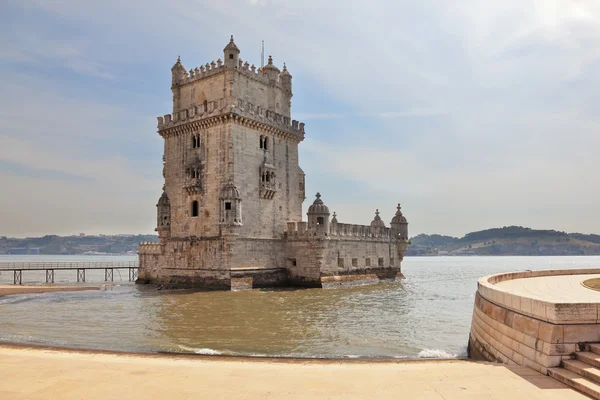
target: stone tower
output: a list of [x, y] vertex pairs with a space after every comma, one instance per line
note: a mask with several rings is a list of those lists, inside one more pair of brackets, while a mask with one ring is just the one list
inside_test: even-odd
[[[232, 37], [223, 50], [223, 59], [186, 71], [179, 57], [172, 69], [173, 120], [164, 127], [159, 127], [159, 132], [165, 141], [165, 188], [171, 205], [171, 235], [179, 237], [196, 236], [202, 237], [219, 235], [224, 230], [234, 230], [237, 235], [258, 238], [279, 238], [284, 231], [286, 221], [301, 221], [301, 206], [304, 195], [303, 176], [298, 164], [298, 144], [304, 137], [296, 122], [294, 128], [290, 119], [291, 97], [291, 76], [285, 67], [282, 73], [274, 64], [271, 56], [263, 71], [240, 60], [240, 51]], [[177, 130], [169, 127], [174, 122], [178, 125]]]
[[[223, 58], [189, 70], [185, 68], [179, 56], [171, 69], [173, 113], [158, 118], [158, 133], [164, 139], [163, 174], [165, 179], [164, 192], [157, 206], [159, 223], [157, 227], [163, 248], [161, 252], [170, 252], [170, 246], [183, 246], [185, 250], [174, 250], [185, 268], [227, 270], [237, 267], [275, 267], [284, 262], [273, 256], [273, 244], [265, 241], [282, 239], [288, 221], [301, 221], [302, 203], [304, 199], [304, 174], [299, 166], [298, 145], [304, 138], [304, 124], [291, 120], [292, 77], [285, 65], [282, 71], [275, 65], [271, 56], [263, 70], [240, 59], [240, 50], [232, 37], [223, 49]], [[195, 277], [181, 279], [195, 281]]]
[[291, 119], [292, 76], [284, 63], [281, 71], [269, 55], [267, 66], [258, 69], [240, 58], [240, 50], [232, 37], [223, 49], [223, 58], [186, 71], [179, 57], [171, 69], [173, 112], [158, 118], [158, 133], [164, 139], [163, 174], [165, 181], [162, 194], [157, 204], [157, 230], [160, 243], [140, 243], [138, 282], [220, 289], [248, 287], [299, 286], [317, 287], [392, 279], [401, 276], [401, 262], [408, 243], [408, 224], [399, 207], [388, 229], [377, 211], [371, 225], [357, 225], [338, 222], [336, 214], [330, 221], [330, 212], [318, 192], [307, 214], [307, 221], [302, 221], [302, 204], [305, 198], [305, 177], [298, 160], [298, 145], [304, 138], [304, 124]]

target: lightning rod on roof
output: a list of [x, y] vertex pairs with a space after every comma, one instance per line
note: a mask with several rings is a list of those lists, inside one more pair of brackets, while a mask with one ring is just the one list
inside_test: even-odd
[[264, 40], [260, 41], [262, 42], [261, 53], [261, 70], [264, 66]]

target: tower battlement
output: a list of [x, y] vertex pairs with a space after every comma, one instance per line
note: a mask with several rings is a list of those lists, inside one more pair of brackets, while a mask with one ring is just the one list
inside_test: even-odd
[[229, 44], [225, 47], [224, 52], [225, 62], [220, 58], [204, 65], [198, 66], [187, 71], [183, 65], [179, 56], [172, 70], [172, 84], [173, 88], [187, 85], [229, 71], [235, 71], [244, 76], [266, 85], [270, 85], [278, 87], [291, 95], [291, 81], [292, 77], [284, 62], [282, 71], [274, 65], [272, 56], [269, 56], [267, 65], [261, 68], [257, 68], [254, 64], [250, 64], [248, 61], [244, 62], [239, 56], [240, 51], [235, 44], [232, 36]]
[[222, 101], [217, 101], [207, 102], [207, 107], [197, 106], [192, 106], [188, 109], [181, 110], [176, 113], [157, 117], [158, 124], [157, 125], [159, 132], [185, 125], [193, 121], [203, 121], [213, 117], [222, 117], [232, 118], [242, 123], [245, 122], [244, 118], [248, 119], [249, 124], [251, 120], [257, 123], [261, 123], [267, 126], [278, 129], [284, 132], [291, 134], [299, 140], [303, 140], [305, 131], [305, 123], [295, 120], [293, 120], [289, 117], [261, 107], [250, 102], [238, 99], [237, 105], [232, 105], [219, 108]]
[[173, 86], [182, 86], [188, 84], [225, 72], [227, 68], [233, 69], [245, 76], [267, 85], [275, 85], [280, 87], [284, 90], [291, 90], [286, 81], [287, 76], [292, 76], [287, 72], [287, 68], [284, 63], [284, 70], [278, 73], [275, 80], [270, 79], [265, 73], [265, 70], [252, 64], [252, 65], [240, 59], [237, 67], [229, 67], [223, 64], [223, 61], [219, 58], [216, 62], [214, 61], [189, 70], [184, 73], [181, 78], [174, 81]]

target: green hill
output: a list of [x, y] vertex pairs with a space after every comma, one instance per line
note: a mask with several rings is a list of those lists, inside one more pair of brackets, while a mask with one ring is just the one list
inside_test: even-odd
[[436, 255], [600, 255], [600, 235], [562, 232], [553, 230], [538, 230], [517, 226], [508, 226], [510, 227], [496, 228], [469, 233], [461, 238], [434, 234], [430, 235], [422, 234], [411, 238], [411, 244], [406, 252], [407, 256], [425, 255], [429, 256]]

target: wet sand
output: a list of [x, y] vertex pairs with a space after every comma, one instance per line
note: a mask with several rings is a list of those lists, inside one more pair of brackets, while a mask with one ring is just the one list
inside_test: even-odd
[[449, 361], [382, 362], [325, 360], [226, 358], [203, 356], [118, 353], [41, 348], [13, 345], [0, 345], [1, 399], [176, 399], [180, 400], [205, 398], [212, 399], [369, 399], [506, 399], [582, 400], [587, 398], [551, 378], [524, 367], [490, 363], [455, 360]]
[[41, 293], [63, 291], [72, 291], [93, 290], [97, 290], [101, 287], [96, 286], [54, 285], [0, 285], [0, 297], [8, 295], [23, 294]]

